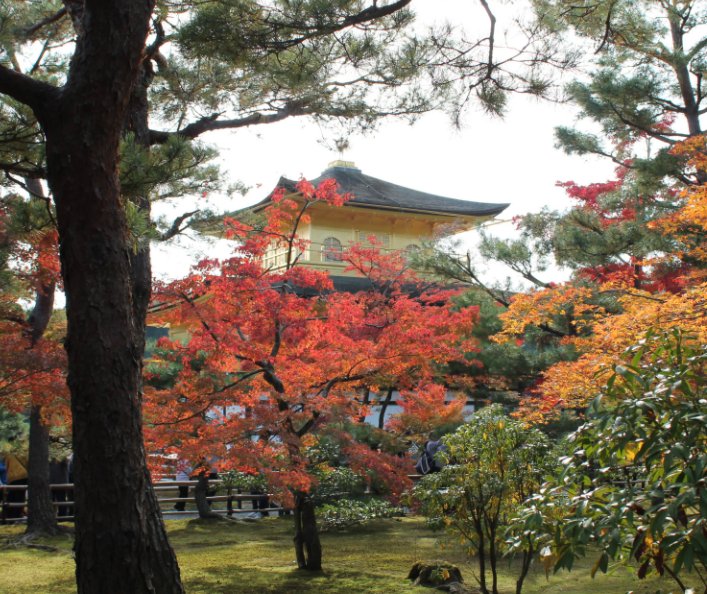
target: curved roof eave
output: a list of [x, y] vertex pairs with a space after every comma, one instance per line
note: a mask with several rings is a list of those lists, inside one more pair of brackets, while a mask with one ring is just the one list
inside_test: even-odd
[[[379, 208], [399, 211], [443, 214], [451, 216], [496, 216], [508, 207], [510, 203], [493, 203], [461, 200], [415, 190], [363, 174], [361, 170], [351, 167], [335, 167], [327, 168], [319, 177], [309, 181], [315, 186], [328, 179], [334, 179], [338, 184], [340, 193], [354, 196], [346, 205], [361, 208]], [[297, 181], [281, 176], [275, 189], [282, 187], [289, 193], [296, 193]], [[243, 210], [256, 211], [270, 203], [274, 190], [263, 200]]]

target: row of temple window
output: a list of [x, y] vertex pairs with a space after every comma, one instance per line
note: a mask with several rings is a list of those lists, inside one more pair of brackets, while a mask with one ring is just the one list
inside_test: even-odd
[[[322, 243], [322, 261], [327, 262], [336, 262], [341, 261], [343, 249], [342, 242], [336, 237], [331, 236], [324, 239]], [[420, 249], [418, 245], [414, 244], [410, 244], [403, 249], [406, 255], [411, 256]]]

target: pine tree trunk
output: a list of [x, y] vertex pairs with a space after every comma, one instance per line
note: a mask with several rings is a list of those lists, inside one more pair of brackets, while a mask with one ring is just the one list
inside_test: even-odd
[[151, 1], [125, 0], [110, 3], [86, 0], [83, 32], [79, 36], [66, 86], [37, 113], [47, 138], [47, 174], [56, 204], [62, 271], [67, 299], [67, 349], [73, 420], [76, 533], [76, 570], [78, 593], [182, 594], [183, 590], [176, 559], [169, 544], [146, 464], [141, 419], [141, 373], [145, 322], [137, 312], [143, 299], [134, 300], [130, 243], [117, 175], [118, 151], [126, 109], [139, 68], [152, 8]]
[[28, 479], [28, 492], [27, 496], [28, 508], [28, 517], [26, 533], [35, 536], [56, 535], [59, 530], [50, 490], [49, 465], [49, 432], [47, 427], [42, 423], [40, 406], [32, 405], [30, 413], [29, 446]]
[[322, 567], [322, 551], [317, 527], [314, 503], [307, 494], [300, 493], [295, 496], [294, 518], [295, 526], [295, 532], [294, 543], [298, 568], [310, 571], [319, 571]]

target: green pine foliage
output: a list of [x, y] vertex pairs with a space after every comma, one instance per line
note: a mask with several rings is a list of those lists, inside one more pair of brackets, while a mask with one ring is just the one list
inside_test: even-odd
[[[608, 157], [633, 169], [640, 180], [641, 191], [653, 191], [661, 186], [665, 177], [691, 182], [705, 181], [685, 169], [683, 161], [669, 154], [670, 146], [686, 137], [701, 133], [701, 117], [704, 112], [705, 83], [703, 74], [707, 60], [707, 40], [702, 26], [707, 18], [707, 8], [697, 0], [658, 3], [645, 0], [607, 0], [574, 2], [571, 6], [560, 0], [532, 0], [538, 25], [552, 35], [559, 35], [564, 40], [566, 51], [574, 53], [582, 47], [587, 57], [594, 56], [589, 76], [574, 81], [566, 87], [567, 100], [579, 107], [582, 118], [593, 125], [588, 130], [566, 127], [557, 128], [557, 144], [570, 154], [594, 154]], [[631, 154], [630, 145], [638, 140], [650, 139], [653, 145], [647, 154]]]

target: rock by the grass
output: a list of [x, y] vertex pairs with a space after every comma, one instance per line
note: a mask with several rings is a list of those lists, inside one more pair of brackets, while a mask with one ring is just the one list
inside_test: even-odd
[[463, 578], [458, 567], [452, 564], [442, 561], [437, 561], [433, 562], [418, 562], [413, 565], [408, 575], [408, 579], [412, 580], [415, 585], [434, 587], [441, 590], [462, 594], [468, 591], [463, 585]]

